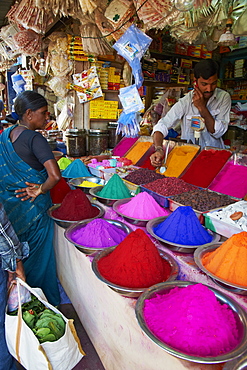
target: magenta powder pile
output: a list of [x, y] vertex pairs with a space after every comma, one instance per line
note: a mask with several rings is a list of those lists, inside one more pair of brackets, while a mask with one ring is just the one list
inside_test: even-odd
[[121, 140], [112, 151], [112, 152], [114, 156], [118, 156], [123, 157], [127, 152], [135, 143], [138, 139], [138, 137], [134, 138], [125, 138], [121, 139]]
[[98, 208], [92, 205], [84, 192], [79, 189], [71, 190], [65, 197], [62, 202], [60, 206], [52, 212], [52, 216], [60, 220], [77, 221], [93, 218], [97, 216], [100, 212]]
[[145, 300], [144, 307], [144, 317], [147, 325], [153, 334], [166, 344], [192, 356], [211, 357], [222, 355], [231, 351], [237, 346], [240, 340], [235, 317], [233, 311], [225, 304], [221, 304], [217, 299], [214, 293], [207, 286], [200, 284], [196, 284], [182, 288], [176, 287], [172, 289], [166, 294], [157, 294], [149, 299]]
[[125, 215], [134, 218], [144, 220], [150, 220], [154, 218], [159, 217], [166, 216], [170, 214], [170, 212], [166, 210], [162, 207], [155, 201], [153, 197], [146, 192], [141, 192], [133, 198], [128, 202], [119, 206], [118, 208], [119, 212], [120, 212]]
[[81, 228], [76, 230], [72, 233], [71, 238], [75, 243], [91, 248], [97, 248], [101, 249], [118, 245], [128, 234], [122, 230], [118, 227], [110, 223], [103, 219], [98, 218], [89, 222], [86, 226], [82, 226]]
[[247, 166], [236, 164], [232, 162], [228, 162], [216, 177], [208, 189], [218, 192], [239, 198], [243, 198], [247, 193]]

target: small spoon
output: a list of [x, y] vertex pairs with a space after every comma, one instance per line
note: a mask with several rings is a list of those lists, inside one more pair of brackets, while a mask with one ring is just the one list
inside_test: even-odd
[[168, 154], [169, 146], [169, 142], [168, 142], [166, 147], [165, 154], [165, 155], [162, 166], [161, 166], [159, 171], [162, 175], [167, 169], [166, 165], [165, 167], [166, 163], [166, 162]]

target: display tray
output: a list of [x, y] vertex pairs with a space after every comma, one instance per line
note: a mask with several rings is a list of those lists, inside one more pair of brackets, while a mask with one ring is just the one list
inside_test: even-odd
[[210, 212], [203, 214], [204, 218], [204, 223], [206, 228], [223, 236], [229, 238], [233, 235], [241, 232], [245, 231], [240, 228], [218, 219], [212, 217], [213, 213], [217, 211], [216, 209], [214, 212]]
[[[231, 157], [232, 153], [233, 152], [227, 149], [219, 148], [218, 148], [210, 146], [206, 146], [199, 152], [198, 153], [190, 163], [180, 175], [179, 178], [183, 178], [183, 177], [190, 169], [193, 165], [195, 161], [196, 160], [204, 153], [202, 152], [208, 151], [213, 149], [214, 150], [221, 151], [223, 150], [229, 152], [229, 158]], [[214, 179], [220, 171], [224, 165], [224, 163], [221, 168], [219, 170], [214, 176]], [[209, 181], [207, 185], [207, 188], [211, 183], [212, 181]]]
[[[134, 150], [137, 145], [141, 142], [148, 142], [153, 143], [153, 138], [150, 136], [140, 136], [138, 139], [130, 149], [125, 153], [124, 157], [128, 158], [128, 154], [133, 150]], [[138, 166], [138, 163], [142, 163], [148, 156], [152, 154], [152, 150], [153, 146], [150, 146], [144, 154], [140, 156], [138, 160], [132, 165]]]
[[145, 185], [140, 185], [140, 188], [141, 192], [146, 192], [152, 196], [160, 206], [167, 208], [169, 207], [169, 201], [168, 196], [164, 196], [157, 193], [149, 189], [145, 188]]
[[125, 180], [123, 177], [122, 179], [124, 183], [130, 191], [135, 193], [140, 185], [138, 185], [128, 181], [129, 180]]

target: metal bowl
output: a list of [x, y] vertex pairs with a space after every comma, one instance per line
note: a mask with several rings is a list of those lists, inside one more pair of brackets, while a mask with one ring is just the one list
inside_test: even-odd
[[132, 198], [126, 198], [128, 199], [123, 199], [116, 201], [113, 205], [113, 209], [116, 213], [122, 217], [128, 222], [136, 226], [143, 227], [145, 227], [147, 223], [150, 220], [140, 219], [134, 218], [126, 215], [122, 213], [118, 210], [119, 206], [121, 206], [121, 205], [129, 202]]
[[[136, 298], [140, 296], [147, 288], [130, 288], [117, 285], [105, 279], [100, 273], [98, 269], [98, 265], [97, 264], [100, 259], [106, 256], [113, 251], [116, 247], [109, 247], [111, 248], [107, 248], [96, 254], [92, 262], [92, 268], [95, 274], [98, 278], [100, 280], [106, 284], [113, 290], [119, 294], [126, 297], [132, 298]], [[179, 272], [179, 267], [175, 259], [171, 256], [165, 252], [159, 250], [160, 255], [164, 259], [170, 264], [171, 268], [171, 272], [169, 277], [166, 281], [172, 281], [176, 280], [177, 277]]]
[[144, 332], [153, 342], [172, 355], [179, 358], [193, 362], [210, 364], [226, 362], [238, 357], [246, 350], [247, 332], [247, 320], [246, 313], [239, 304], [224, 294], [215, 289], [208, 286], [211, 291], [213, 291], [218, 301], [222, 304], [226, 304], [234, 313], [237, 323], [239, 331], [240, 341], [236, 348], [225, 354], [213, 357], [200, 357], [189, 355], [175, 348], [168, 345], [155, 336], [146, 323], [143, 312], [145, 300], [151, 298], [157, 294], [167, 294], [172, 289], [176, 287], [186, 287], [189, 285], [197, 284], [195, 282], [181, 281], [175, 281], [173, 282], [167, 282], [154, 285], [145, 291], [138, 299], [135, 308], [135, 312], [137, 320], [141, 328]]
[[246, 370], [247, 368], [247, 352], [246, 352], [240, 357], [235, 359], [228, 362], [224, 365], [223, 370]]
[[[114, 203], [120, 199], [115, 199], [105, 198], [98, 195], [97, 194], [101, 189], [102, 191], [102, 186], [98, 186], [93, 188], [92, 187], [89, 191], [89, 194], [96, 198], [99, 202], [108, 206], [113, 206]], [[128, 199], [132, 199], [130, 198], [125, 198]]]
[[57, 161], [64, 156], [64, 153], [60, 151], [52, 151], [53, 154], [56, 160]]
[[161, 242], [164, 246], [172, 250], [177, 251], [183, 253], [193, 253], [196, 248], [203, 246], [209, 246], [213, 244], [214, 244], [220, 240], [220, 235], [219, 235], [212, 231], [207, 229], [208, 233], [212, 235], [213, 239], [211, 243], [209, 243], [202, 245], [185, 245], [173, 243], [167, 240], [163, 239], [155, 234], [153, 230], [156, 226], [164, 221], [168, 216], [165, 216], [161, 217], [155, 218], [147, 222], [146, 228], [149, 234], [150, 234], [155, 238]]
[[[51, 217], [56, 223], [56, 224], [65, 229], [74, 224], [78, 222], [79, 221], [75, 221], [63, 220], [55, 218], [52, 214], [53, 211], [61, 206], [61, 204], [58, 204], [54, 205], [50, 208], [49, 208], [47, 212], [50, 218]], [[102, 217], [104, 214], [104, 210], [100, 205], [94, 204], [92, 202], [92, 206], [97, 207], [99, 210], [100, 211], [98, 215], [93, 218], [82, 220], [85, 221], [90, 221], [94, 219]]]
[[78, 189], [81, 189], [84, 193], [89, 194], [89, 190], [93, 188], [94, 187], [87, 187], [81, 186], [79, 185], [83, 183], [83, 181], [88, 181], [102, 186], [106, 184], [105, 180], [102, 179], [98, 177], [80, 177], [76, 178], [71, 178], [73, 179], [69, 180], [69, 184], [74, 187]]
[[[76, 243], [72, 238], [72, 233], [86, 226], [92, 220], [84, 220], [72, 225], [67, 229], [66, 229], [64, 234], [68, 241], [75, 245], [77, 249], [86, 254], [89, 255], [93, 253], [98, 252], [106, 248], [95, 248]], [[104, 219], [104, 220], [113, 225], [114, 225], [124, 232], [126, 232], [126, 236], [132, 231], [130, 227], [120, 221], [108, 219]]]
[[213, 279], [215, 283], [227, 290], [234, 293], [242, 295], [247, 295], [247, 286], [240, 285], [229, 282], [215, 275], [211, 272], [205, 268], [205, 267], [202, 263], [202, 259], [205, 254], [209, 252], [212, 252], [218, 248], [222, 243], [215, 243], [214, 245], [208, 246], [203, 246], [197, 249], [194, 253], [194, 259], [198, 267], [209, 276]]

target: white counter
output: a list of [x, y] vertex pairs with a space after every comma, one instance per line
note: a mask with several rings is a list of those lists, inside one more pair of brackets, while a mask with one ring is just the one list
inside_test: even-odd
[[[55, 224], [55, 248], [57, 264], [58, 277], [64, 289], [71, 301], [106, 370], [183, 370], [187, 369], [200, 370], [218, 370], [222, 369], [222, 364], [208, 365], [189, 362], [175, 357], [169, 354], [153, 342], [142, 332], [136, 319], [134, 309], [136, 300], [124, 297], [119, 295], [99, 280], [92, 271], [90, 258], [82, 253], [64, 237], [64, 230]], [[182, 261], [185, 257], [181, 256]]]

